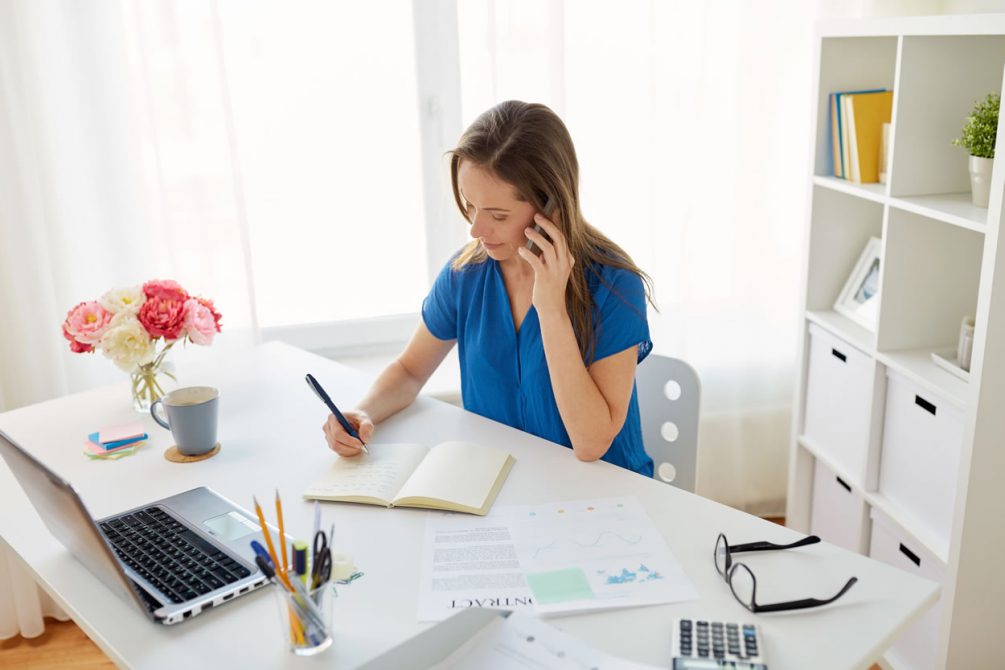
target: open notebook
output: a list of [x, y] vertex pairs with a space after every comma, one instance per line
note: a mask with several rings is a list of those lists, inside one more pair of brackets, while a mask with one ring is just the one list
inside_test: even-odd
[[305, 491], [304, 498], [329, 501], [352, 502], [390, 507], [413, 507], [439, 509], [482, 515], [487, 514], [515, 461], [511, 455], [498, 449], [461, 442], [445, 442], [429, 448], [416, 444], [369, 444], [369, 453], [347, 458], [338, 457], [325, 474]]

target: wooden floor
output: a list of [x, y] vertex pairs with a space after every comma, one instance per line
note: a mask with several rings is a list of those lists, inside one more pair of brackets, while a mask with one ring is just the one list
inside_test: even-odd
[[62, 622], [47, 619], [45, 633], [37, 638], [27, 639], [19, 636], [0, 642], [0, 669], [39, 670], [112, 670], [116, 667], [72, 621]]
[[[37, 638], [29, 639], [18, 637], [0, 642], [0, 670], [14, 669], [23, 670], [81, 670], [85, 669], [110, 670], [116, 667], [105, 655], [72, 621], [62, 622], [47, 620], [45, 633]], [[784, 525], [784, 518], [771, 518], [770, 521]], [[877, 664], [869, 670], [881, 670]]]

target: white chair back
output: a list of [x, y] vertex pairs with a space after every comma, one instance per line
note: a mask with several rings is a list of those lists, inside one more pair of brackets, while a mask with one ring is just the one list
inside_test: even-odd
[[684, 360], [652, 354], [638, 366], [636, 376], [637, 388], [644, 446], [654, 462], [654, 478], [691, 492], [696, 489], [698, 432], [701, 386], [697, 372]]

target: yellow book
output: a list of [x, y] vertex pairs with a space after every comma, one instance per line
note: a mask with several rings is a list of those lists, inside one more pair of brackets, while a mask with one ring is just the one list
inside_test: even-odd
[[857, 183], [878, 183], [883, 124], [891, 122], [893, 95], [892, 91], [854, 94], [845, 97], [849, 102], [850, 111], [848, 115], [849, 135], [852, 168], [850, 178]]
[[389, 507], [412, 507], [447, 510], [480, 515], [487, 514], [515, 462], [511, 455], [498, 449], [461, 442], [445, 442], [429, 448], [416, 444], [369, 444], [370, 453], [348, 458], [338, 457], [326, 473], [305, 491], [304, 498], [341, 502], [351, 502]]

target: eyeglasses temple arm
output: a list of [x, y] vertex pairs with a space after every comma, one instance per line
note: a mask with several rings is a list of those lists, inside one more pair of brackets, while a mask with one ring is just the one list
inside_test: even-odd
[[810, 535], [795, 542], [783, 545], [764, 541], [735, 545], [730, 545], [729, 549], [731, 553], [744, 552], [774, 550], [781, 550], [801, 547], [821, 542], [819, 537], [814, 535]]
[[858, 581], [856, 577], [852, 577], [836, 595], [828, 599], [821, 600], [812, 598], [787, 602], [762, 605], [757, 604], [753, 609], [754, 613], [784, 611], [809, 608], [825, 605], [835, 601], [842, 596]]

